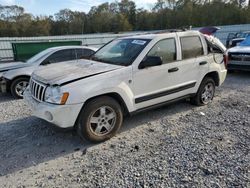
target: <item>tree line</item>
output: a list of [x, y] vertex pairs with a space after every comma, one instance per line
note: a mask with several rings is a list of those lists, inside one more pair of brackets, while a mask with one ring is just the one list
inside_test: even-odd
[[250, 7], [247, 0], [158, 0], [154, 5], [150, 11], [142, 8], [137, 8], [134, 1], [126, 0], [122, 0], [111, 3], [104, 3], [98, 6], [93, 6], [88, 13], [66, 9], [61, 10], [56, 14], [48, 16], [35, 16], [25, 12], [24, 8], [16, 5], [10, 6], [6, 6], [0, 5], [0, 37], [14, 37], [37, 36], [60, 35], [95, 33], [112, 32], [116, 33], [126, 31], [155, 30], [179, 28], [187, 27], [191, 26], [196, 27], [203, 26], [220, 25], [241, 24], [250, 23]]

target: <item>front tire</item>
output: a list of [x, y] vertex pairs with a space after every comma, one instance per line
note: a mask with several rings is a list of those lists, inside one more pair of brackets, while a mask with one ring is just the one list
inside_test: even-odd
[[106, 96], [102, 97], [100, 97], [92, 100], [86, 104], [86, 105], [80, 113], [77, 124], [77, 132], [79, 136], [92, 142], [101, 142], [109, 139], [115, 135], [117, 133], [121, 126], [123, 121], [123, 115], [120, 104], [117, 101], [110, 97]]
[[207, 78], [204, 78], [198, 90], [198, 91], [195, 96], [191, 98], [191, 103], [198, 106], [202, 106], [206, 105], [212, 101], [214, 97], [215, 91], [215, 83], [213, 79], [209, 77], [205, 77]]
[[30, 79], [26, 77], [20, 77], [22, 78], [18, 78], [13, 81], [10, 86], [12, 96], [17, 99], [21, 99], [23, 98], [23, 94], [25, 90], [29, 84], [29, 81]]

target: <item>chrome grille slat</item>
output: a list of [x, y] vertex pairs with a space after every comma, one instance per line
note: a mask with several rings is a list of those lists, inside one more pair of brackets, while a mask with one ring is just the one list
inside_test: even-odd
[[42, 86], [39, 86], [38, 93], [38, 98], [41, 99], [41, 94], [40, 94]]
[[35, 98], [37, 98], [37, 93], [36, 95], [37, 91], [38, 84], [35, 84], [34, 95]]
[[42, 101], [44, 101], [45, 89], [47, 88], [43, 88], [42, 90], [42, 94], [41, 97]]
[[46, 88], [47, 86], [32, 79], [30, 81], [30, 89], [32, 97], [38, 101], [43, 102], [44, 100]]
[[35, 87], [35, 83], [33, 82], [32, 94], [34, 95]]
[[39, 95], [40, 85], [37, 85], [36, 94], [36, 98], [40, 99], [39, 98]]

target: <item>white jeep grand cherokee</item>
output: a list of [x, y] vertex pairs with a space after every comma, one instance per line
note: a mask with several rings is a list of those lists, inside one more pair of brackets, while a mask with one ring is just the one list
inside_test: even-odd
[[195, 31], [187, 31], [183, 32], [173, 32], [157, 34], [139, 35], [131, 37], [116, 39], [107, 44], [94, 54], [90, 60], [83, 60], [73, 63], [67, 62], [44, 67], [34, 72], [30, 81], [30, 84], [24, 95], [25, 101], [33, 108], [34, 115], [63, 128], [75, 127], [80, 136], [94, 142], [98, 142], [106, 140], [114, 136], [121, 126], [124, 114], [130, 114], [169, 103], [179, 99], [190, 98], [192, 103], [198, 105], [205, 105], [212, 101], [215, 90], [215, 86], [220, 86], [224, 81], [226, 77], [227, 71], [223, 62], [224, 45], [217, 39], [213, 37], [207, 37], [200, 33]]

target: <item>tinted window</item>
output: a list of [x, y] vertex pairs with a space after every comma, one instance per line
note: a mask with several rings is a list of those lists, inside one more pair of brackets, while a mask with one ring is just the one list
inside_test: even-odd
[[200, 38], [197, 36], [193, 36], [195, 37], [183, 37], [179, 40], [181, 40], [182, 54], [182, 59], [194, 58], [195, 57], [199, 56], [204, 55], [203, 47]]
[[78, 59], [87, 58], [91, 56], [93, 53], [94, 55], [94, 51], [89, 49], [76, 49], [77, 60]]
[[164, 39], [166, 40], [159, 41], [150, 51], [147, 56], [157, 56], [162, 58], [163, 63], [167, 63], [172, 62], [176, 60], [176, 48], [175, 39]]
[[51, 55], [45, 60], [42, 62], [46, 64], [47, 63], [55, 63], [59, 62], [72, 60], [76, 59], [75, 53], [74, 50], [70, 49], [66, 49], [68, 50], [61, 50], [56, 52]]

